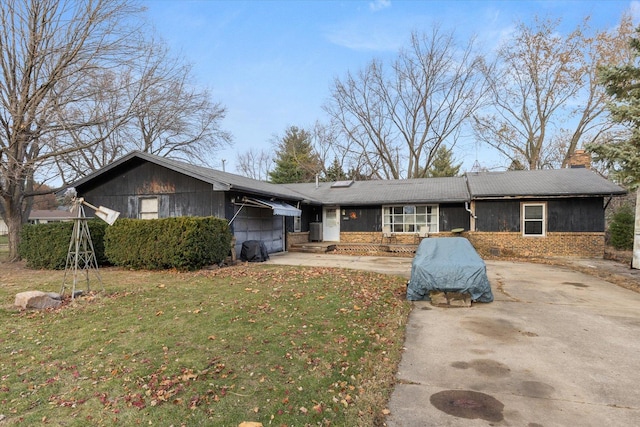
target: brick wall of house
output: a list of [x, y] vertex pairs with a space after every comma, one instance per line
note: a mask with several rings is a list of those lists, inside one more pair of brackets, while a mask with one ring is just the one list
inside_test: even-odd
[[559, 232], [549, 233], [544, 237], [524, 237], [521, 233], [505, 232], [471, 232], [464, 234], [474, 246], [481, 256], [524, 257], [534, 257], [557, 256], [599, 258], [604, 257], [605, 237], [604, 233], [599, 232], [579, 233], [565, 233]]
[[287, 232], [286, 245], [286, 249], [288, 252], [292, 244], [300, 244], [309, 242], [309, 236], [310, 232]]
[[[401, 233], [395, 234], [392, 240], [383, 237], [381, 232], [340, 232], [340, 243], [373, 243], [396, 244], [415, 244], [419, 243], [420, 239], [416, 234], [410, 233]], [[430, 237], [451, 237], [459, 234], [455, 234], [450, 232], [441, 232], [436, 234], [431, 234]]]
[[382, 232], [340, 232], [340, 243], [381, 243]]
[[[601, 232], [566, 233], [560, 232], [549, 233], [544, 237], [524, 237], [520, 232], [465, 232], [461, 234], [456, 234], [448, 232], [430, 234], [429, 238], [460, 236], [468, 238], [481, 256], [504, 257], [534, 257], [557, 256], [595, 258], [603, 258], [605, 245], [605, 234]], [[405, 244], [410, 245], [419, 243], [414, 234], [396, 234], [394, 240], [382, 239], [382, 232], [340, 232], [340, 243], [345, 244], [353, 243], [360, 244]], [[291, 244], [309, 242], [309, 232], [301, 232], [299, 233], [287, 233], [287, 251]]]

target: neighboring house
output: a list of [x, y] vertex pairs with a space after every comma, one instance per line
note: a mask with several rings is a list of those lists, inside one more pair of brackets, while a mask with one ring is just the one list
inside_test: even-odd
[[31, 224], [43, 224], [55, 222], [61, 222], [70, 221], [74, 218], [74, 214], [68, 210], [31, 210], [28, 221]]
[[551, 255], [600, 257], [604, 251], [604, 209], [612, 197], [626, 194], [625, 190], [587, 169], [572, 169], [478, 173], [467, 173], [464, 177], [394, 180], [321, 182], [300, 184], [273, 184], [139, 152], [134, 152], [72, 184], [78, 193], [93, 205], [102, 205], [121, 212], [121, 218], [161, 218], [175, 216], [216, 216], [229, 220], [239, 248], [244, 240], [262, 240], [270, 253], [287, 250], [287, 238], [347, 243], [417, 243], [421, 238], [443, 236], [462, 231], [480, 251], [499, 255], [540, 256]]
[[[29, 216], [28, 222], [31, 224], [43, 224], [53, 222], [57, 222], [68, 221], [72, 219], [72, 214], [67, 210], [32, 210]], [[8, 228], [6, 224], [3, 219], [0, 219], [0, 235], [8, 235]]]

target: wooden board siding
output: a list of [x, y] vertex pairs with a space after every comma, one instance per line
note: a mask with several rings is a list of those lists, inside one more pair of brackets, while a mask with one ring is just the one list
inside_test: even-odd
[[546, 203], [547, 227], [547, 232], [603, 232], [605, 227], [603, 201], [603, 197], [592, 197], [588, 198], [569, 198], [541, 200], [525, 200], [519, 199], [495, 201], [475, 201], [476, 231], [485, 232], [521, 232], [521, 204], [526, 202], [535, 203]]
[[548, 223], [547, 227], [549, 232], [603, 232], [605, 229], [605, 222], [603, 198], [575, 198], [573, 199], [553, 199], [548, 201], [547, 205], [548, 219]]
[[382, 231], [382, 210], [381, 206], [340, 206], [340, 232]]
[[456, 204], [439, 204], [439, 231], [441, 232], [450, 231], [458, 228], [462, 228], [467, 232], [470, 228], [470, 213], [466, 211], [464, 205]]
[[[322, 222], [322, 207], [314, 205], [301, 205], [301, 232], [310, 232], [310, 223], [315, 222]], [[287, 222], [287, 231], [290, 231], [289, 226], [289, 222]]]
[[520, 200], [509, 200], [507, 201], [478, 201], [475, 203], [476, 227], [476, 231], [509, 232], [520, 232]]
[[206, 183], [190, 177], [150, 163], [144, 163], [126, 170], [119, 170], [101, 180], [90, 188], [78, 187], [78, 193], [90, 203], [97, 206], [102, 205], [121, 212], [121, 216], [127, 218], [138, 218], [140, 199], [146, 197], [158, 197], [158, 213], [160, 218], [183, 216], [211, 216], [224, 217], [225, 192], [213, 191], [211, 184]]

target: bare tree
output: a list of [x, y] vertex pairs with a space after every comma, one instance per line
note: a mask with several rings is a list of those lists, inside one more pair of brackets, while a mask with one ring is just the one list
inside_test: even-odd
[[250, 178], [262, 181], [267, 181], [273, 164], [273, 156], [272, 151], [263, 149], [264, 150], [257, 150], [252, 148], [244, 153], [238, 153], [236, 159], [236, 166], [239, 173]]
[[[57, 176], [66, 184], [75, 180], [110, 163], [131, 149], [132, 142], [123, 130], [131, 122], [132, 106], [127, 96], [126, 89], [131, 83], [132, 77], [129, 69], [125, 66], [117, 70], [109, 69], [97, 70], [91, 73], [90, 84], [100, 91], [89, 90], [86, 97], [80, 102], [75, 103], [72, 108], [78, 112], [65, 109], [58, 112], [61, 120], [65, 120], [70, 115], [87, 114], [100, 119], [91, 120], [87, 117], [86, 122], [92, 124], [81, 128], [71, 128], [63, 132], [56, 132], [48, 143], [52, 146], [59, 147], [84, 145], [83, 150], [59, 150], [59, 154], [51, 159]], [[93, 144], [83, 144], [83, 141], [91, 141]]]
[[530, 27], [521, 23], [513, 37], [498, 49], [496, 63], [482, 68], [490, 91], [491, 101], [485, 109], [475, 117], [475, 133], [479, 140], [495, 148], [511, 162], [518, 161], [528, 169], [536, 169], [566, 166], [569, 158], [579, 146], [599, 140], [614, 124], [606, 118], [606, 103], [608, 98], [603, 88], [598, 85], [597, 70], [605, 64], [617, 64], [629, 59], [629, 50], [626, 44], [634, 25], [629, 17], [624, 17], [618, 27], [611, 32], [603, 31], [592, 33], [588, 26], [589, 17], [569, 34], [563, 35], [558, 31], [559, 20], [538, 20]]
[[140, 55], [134, 60], [121, 65], [117, 73], [111, 70], [95, 76], [94, 83], [103, 89], [87, 100], [87, 110], [100, 112], [107, 120], [83, 131], [85, 135], [69, 133], [62, 136], [70, 139], [91, 138], [98, 142], [89, 149], [58, 157], [58, 169], [67, 182], [100, 168], [130, 151], [137, 150], [161, 156], [179, 159], [192, 163], [208, 164], [212, 159], [212, 154], [231, 143], [231, 135], [220, 127], [226, 113], [225, 108], [212, 101], [209, 91], [192, 85], [193, 79], [191, 64], [171, 55], [165, 43], [157, 39], [138, 45]]
[[454, 146], [463, 128], [479, 104], [483, 90], [480, 75], [480, 59], [473, 54], [473, 41], [461, 48], [456, 42], [453, 33], [442, 32], [437, 26], [428, 34], [412, 33], [408, 49], [402, 50], [388, 70], [382, 61], [374, 60], [363, 70], [354, 75], [350, 73], [343, 79], [335, 79], [329, 103], [325, 105], [325, 110], [339, 127], [341, 135], [339, 150], [348, 155], [367, 174], [381, 178], [409, 178], [424, 177], [440, 145], [445, 141], [450, 148]]
[[57, 136], [70, 130], [79, 131], [101, 120], [99, 116], [86, 113], [81, 106], [91, 86], [88, 82], [93, 71], [112, 66], [119, 58], [132, 56], [128, 41], [139, 39], [136, 30], [128, 25], [139, 10], [125, 1], [105, 0], [82, 1], [48, 0], [4, 0], [0, 13], [0, 210], [9, 230], [9, 260], [18, 260], [18, 247], [21, 228], [29, 213], [29, 201], [38, 191], [34, 189], [34, 175], [44, 162], [62, 154], [84, 149], [94, 144], [93, 140], [68, 141], [64, 144], [55, 143]]
[[155, 49], [151, 50], [149, 57], [136, 92], [131, 95], [134, 107], [131, 139], [138, 142], [138, 150], [161, 156], [192, 161], [199, 159], [206, 162], [212, 153], [231, 143], [231, 134], [221, 129], [220, 123], [226, 114], [225, 108], [218, 103], [212, 102], [212, 97], [208, 89], [196, 87], [192, 83], [194, 79], [191, 65], [170, 57], [165, 46], [156, 44]]

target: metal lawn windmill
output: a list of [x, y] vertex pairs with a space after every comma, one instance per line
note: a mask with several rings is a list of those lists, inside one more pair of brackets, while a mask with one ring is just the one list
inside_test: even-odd
[[87, 221], [84, 211], [84, 206], [87, 206], [95, 211], [95, 215], [111, 226], [121, 213], [102, 206], [96, 207], [85, 201], [84, 198], [75, 198], [73, 204], [73, 209], [77, 214], [74, 220], [73, 232], [71, 237], [66, 261], [65, 272], [61, 292], [62, 296], [67, 286], [67, 275], [71, 270], [73, 277], [71, 295], [73, 300], [76, 295], [76, 287], [78, 280], [78, 273], [83, 272], [85, 276], [87, 291], [89, 291], [89, 271], [93, 269], [104, 292], [104, 287], [98, 269], [97, 260]]

